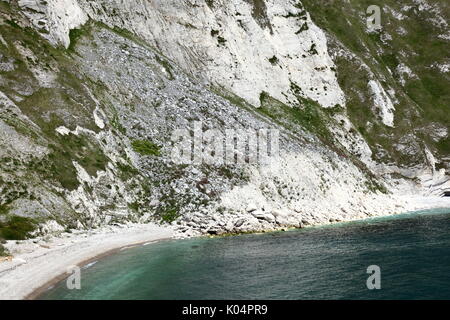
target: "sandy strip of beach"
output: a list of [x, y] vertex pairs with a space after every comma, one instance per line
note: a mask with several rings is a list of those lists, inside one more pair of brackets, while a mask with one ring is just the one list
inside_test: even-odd
[[33, 299], [40, 293], [50, 287], [53, 283], [66, 277], [68, 268], [72, 266], [81, 266], [121, 249], [125, 247], [173, 238], [173, 229], [152, 224], [139, 225], [131, 224], [123, 226], [108, 227], [87, 232], [77, 232], [70, 234], [66, 233], [58, 237], [36, 239], [17, 242], [9, 242], [5, 245], [13, 256], [12, 260], [0, 262], [0, 300], [10, 300]]

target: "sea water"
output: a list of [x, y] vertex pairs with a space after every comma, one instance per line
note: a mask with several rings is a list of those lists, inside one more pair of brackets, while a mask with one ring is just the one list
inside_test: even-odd
[[[409, 214], [322, 227], [316, 227], [286, 232], [171, 241], [167, 241], [128, 249], [102, 259], [92, 266], [81, 270], [81, 290], [69, 290], [65, 279], [42, 295], [40, 299], [450, 299], [450, 209], [440, 209]], [[378, 282], [380, 289], [368, 290], [367, 281], [372, 274], [367, 272], [370, 265], [379, 267]]]

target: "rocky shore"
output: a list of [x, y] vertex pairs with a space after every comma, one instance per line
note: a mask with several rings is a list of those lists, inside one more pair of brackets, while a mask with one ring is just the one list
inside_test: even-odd
[[[63, 233], [52, 237], [48, 236], [22, 241], [9, 241], [4, 245], [12, 255], [0, 261], [0, 299], [33, 299], [46, 290], [56, 281], [60, 280], [67, 276], [67, 268], [77, 265], [82, 266], [94, 262], [104, 256], [122, 249], [165, 239], [186, 238], [197, 236], [235, 234], [254, 232], [267, 232], [292, 228], [299, 228], [364, 219], [377, 216], [403, 213], [408, 211], [423, 210], [435, 208], [450, 208], [450, 199], [446, 197], [404, 197], [384, 196], [383, 202], [379, 198], [367, 199], [364, 206], [344, 209], [339, 208], [326, 214], [318, 214], [325, 211], [311, 203], [309, 207], [303, 206], [303, 211], [289, 211], [277, 210], [267, 211], [256, 204], [248, 204], [245, 213], [237, 215], [217, 214], [206, 217], [204, 213], [199, 213], [183, 219], [171, 226], [159, 226], [152, 224], [132, 224], [117, 226], [110, 226], [95, 230], [87, 231], [72, 231], [72, 233]], [[307, 207], [311, 212], [306, 211]]]
[[359, 220], [375, 217], [391, 215], [420, 210], [424, 210], [436, 208], [450, 208], [450, 198], [433, 197], [380, 195], [372, 197], [355, 197], [346, 207], [338, 206], [334, 203], [305, 203], [300, 207], [291, 210], [283, 209], [268, 209], [253, 203], [248, 204], [245, 211], [235, 214], [229, 214], [225, 213], [209, 215], [201, 212], [185, 217], [174, 223], [176, 238], [186, 238], [194, 236], [211, 235], [237, 234], [255, 232], [265, 232], [322, 225]]

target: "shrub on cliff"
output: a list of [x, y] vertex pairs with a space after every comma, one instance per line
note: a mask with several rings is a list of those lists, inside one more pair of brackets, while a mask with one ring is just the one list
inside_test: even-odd
[[22, 217], [16, 216], [12, 216], [6, 221], [0, 223], [0, 237], [9, 240], [23, 240], [27, 239], [30, 233], [36, 229], [36, 223], [33, 219]]
[[7, 249], [1, 244], [0, 245], [0, 257], [9, 256], [9, 253]]
[[136, 140], [132, 142], [132, 146], [134, 151], [144, 156], [160, 156], [160, 147], [155, 144], [149, 141], [145, 140]]

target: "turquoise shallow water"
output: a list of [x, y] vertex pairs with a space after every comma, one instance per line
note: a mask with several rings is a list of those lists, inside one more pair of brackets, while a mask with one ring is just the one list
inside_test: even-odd
[[[257, 235], [246, 235], [222, 238], [169, 241], [128, 249], [103, 259], [81, 272], [81, 290], [68, 290], [64, 280], [39, 298], [44, 299], [450, 299], [450, 208], [425, 212], [317, 228], [310, 228], [288, 232]], [[378, 265], [381, 269], [381, 290], [368, 290], [366, 284], [367, 276], [366, 270], [369, 265]]]

